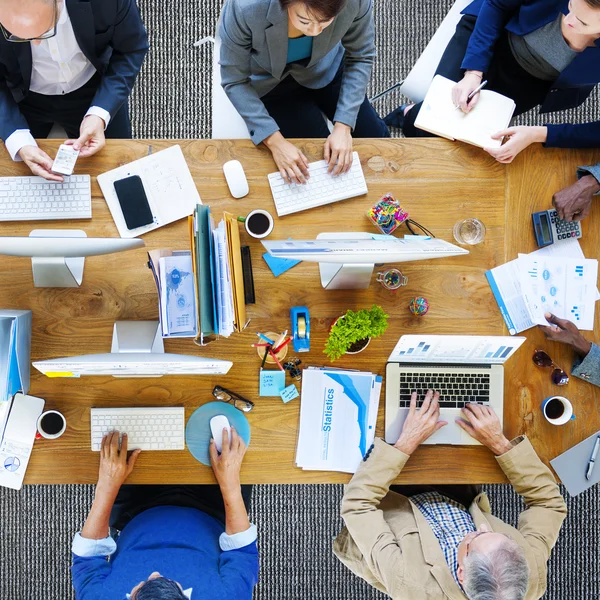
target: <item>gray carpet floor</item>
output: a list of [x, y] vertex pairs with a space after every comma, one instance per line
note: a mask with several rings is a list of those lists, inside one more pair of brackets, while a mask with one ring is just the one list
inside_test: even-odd
[[[261, 579], [255, 594], [256, 600], [378, 600], [384, 597], [350, 574], [331, 554], [331, 542], [342, 525], [338, 515], [343, 487], [334, 485], [286, 486], [267, 485], [255, 487], [253, 517], [258, 526], [262, 564]], [[131, 110], [135, 138], [210, 138], [210, 97], [211, 45], [193, 48], [193, 42], [213, 32], [220, 8], [221, 0], [140, 0], [140, 6], [150, 37], [151, 49], [132, 97]], [[0, 599], [5, 600], [65, 600], [73, 598], [69, 572], [71, 537], [82, 525], [92, 500], [93, 486], [27, 486], [20, 492], [0, 488]], [[550, 562], [546, 600], [591, 600], [600, 598], [600, 488], [596, 487], [574, 499], [568, 499], [569, 515]], [[451, 5], [450, 0], [374, 0], [377, 25], [378, 57], [370, 93], [385, 89], [406, 75]], [[496, 515], [515, 525], [523, 504], [509, 486], [487, 486]], [[577, 122], [600, 119], [600, 107], [597, 90], [583, 106], [559, 118]], [[381, 114], [385, 114], [404, 100], [397, 92], [375, 104]], [[522, 124], [537, 124], [542, 122], [534, 112], [520, 118]], [[558, 122], [558, 115], [549, 115], [544, 122]]]

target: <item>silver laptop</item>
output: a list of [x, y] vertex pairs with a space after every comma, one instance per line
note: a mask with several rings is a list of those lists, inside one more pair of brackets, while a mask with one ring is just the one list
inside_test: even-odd
[[502, 422], [503, 418], [503, 364], [513, 355], [527, 338], [521, 337], [433, 335], [406, 335], [401, 337], [389, 358], [386, 368], [385, 440], [389, 443], [396, 443], [409, 410], [411, 391], [417, 390], [419, 406], [429, 388], [440, 391], [440, 405], [441, 419], [448, 421], [448, 425], [437, 431], [424, 443], [437, 444], [477, 445], [480, 444], [460, 428], [455, 422], [465, 404], [475, 402], [492, 407]]

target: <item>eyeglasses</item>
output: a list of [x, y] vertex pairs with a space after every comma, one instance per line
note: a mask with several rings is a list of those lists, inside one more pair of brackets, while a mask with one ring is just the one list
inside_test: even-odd
[[565, 371], [560, 368], [556, 365], [545, 351], [536, 350], [533, 355], [533, 362], [539, 367], [548, 367], [553, 368], [551, 375], [552, 382], [556, 385], [565, 385], [569, 382], [569, 378]]
[[229, 403], [232, 403], [234, 407], [244, 412], [249, 412], [255, 407], [253, 402], [218, 385], [213, 388], [212, 395], [218, 400]]
[[0, 29], [1, 29], [5, 39], [10, 42], [18, 43], [29, 42], [37, 40], [45, 40], [51, 38], [55, 36], [57, 32], [58, 14], [58, 0], [55, 0], [54, 3], [54, 19], [53, 17], [54, 24], [52, 28], [38, 37], [28, 38], [21, 38], [12, 34], [6, 30], [6, 29], [0, 22]]

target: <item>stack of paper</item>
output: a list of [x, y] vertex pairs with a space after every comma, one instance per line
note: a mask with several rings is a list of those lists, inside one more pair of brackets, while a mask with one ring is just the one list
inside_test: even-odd
[[244, 297], [244, 287], [238, 222], [234, 216], [226, 212], [223, 219], [216, 228], [208, 206], [199, 204], [189, 220], [190, 251], [153, 250], [149, 252], [149, 265], [153, 273], [159, 293], [159, 311], [163, 337], [195, 337], [198, 344], [204, 345], [215, 339], [217, 335], [228, 337], [234, 331], [242, 331], [247, 324]]
[[548, 325], [543, 313], [550, 312], [556, 316], [574, 322], [581, 330], [593, 330], [595, 303], [599, 296], [596, 285], [598, 274], [598, 260], [585, 259], [577, 239], [563, 240], [527, 255], [521, 253], [517, 259], [488, 271], [486, 275], [510, 334], [517, 334], [538, 324]]
[[382, 381], [381, 377], [372, 373], [331, 369], [306, 368], [303, 372], [299, 437], [296, 456], [296, 465], [306, 470], [322, 470], [354, 473], [374, 440], [377, 415]]

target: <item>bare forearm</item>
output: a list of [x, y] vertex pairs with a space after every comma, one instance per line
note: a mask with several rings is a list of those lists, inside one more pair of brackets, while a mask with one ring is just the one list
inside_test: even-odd
[[233, 535], [248, 530], [250, 527], [248, 516], [241, 492], [241, 486], [238, 486], [231, 489], [221, 489], [224, 501], [226, 521], [226, 534]]
[[100, 486], [97, 486], [95, 496], [92, 507], [81, 532], [82, 537], [90, 539], [101, 539], [106, 538], [109, 532], [109, 524], [110, 516], [118, 490], [107, 490]]

